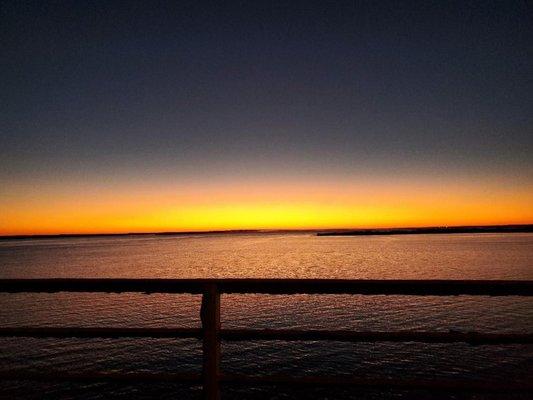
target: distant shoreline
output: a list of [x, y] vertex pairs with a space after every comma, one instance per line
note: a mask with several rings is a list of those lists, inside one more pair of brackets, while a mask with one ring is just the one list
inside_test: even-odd
[[192, 235], [215, 234], [229, 234], [252, 233], [260, 233], [260, 230], [214, 230], [212, 231], [195, 231], [173, 232], [143, 232], [121, 233], [100, 233], [88, 234], [82, 233], [78, 234], [74, 233], [60, 234], [47, 234], [25, 235], [12, 235], [0, 236], [0, 240], [10, 240], [33, 239], [83, 238], [100, 237], [121, 237], [144, 236], [185, 236]]
[[0, 236], [0, 240], [54, 239], [75, 238], [120, 237], [155, 236], [180, 236], [224, 234], [224, 235], [254, 233], [310, 233], [319, 236], [362, 236], [385, 235], [420, 234], [447, 234], [470, 233], [533, 233], [533, 224], [522, 224], [519, 225], [466, 226], [438, 227], [385, 228], [351, 229], [283, 229], [277, 230], [273, 229], [227, 230], [197, 231], [175, 232], [152, 232], [130, 233], [120, 233], [68, 234], [48, 234], [26, 235], [12, 235]]
[[424, 227], [402, 228], [368, 229], [344, 230], [328, 231], [318, 232], [316, 236], [360, 236], [383, 235], [422, 234], [448, 234], [471, 233], [529, 233], [533, 232], [533, 224], [529, 224], [525, 225], [507, 225], [485, 226], [464, 226], [442, 227]]

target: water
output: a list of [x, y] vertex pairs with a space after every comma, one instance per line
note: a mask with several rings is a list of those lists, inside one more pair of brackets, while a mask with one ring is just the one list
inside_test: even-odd
[[[0, 241], [0, 278], [70, 277], [113, 277], [208, 278], [212, 277], [418, 279], [533, 279], [533, 234], [422, 235], [356, 237], [318, 237], [308, 234], [243, 234], [175, 237], [90, 238]], [[465, 296], [451, 297], [301, 295], [296, 296], [224, 295], [222, 299], [222, 322], [224, 328], [314, 328], [372, 330], [414, 329], [423, 330], [474, 330], [488, 332], [533, 332], [533, 299], [517, 297], [494, 298]], [[303, 374], [356, 374], [361, 376], [473, 378], [522, 381], [533, 378], [533, 352], [530, 345], [480, 346], [412, 343], [390, 344], [315, 342], [243, 342], [223, 345], [223, 371], [253, 374], [280, 373]], [[199, 326], [200, 297], [191, 295], [79, 294], [0, 294], [0, 326]], [[201, 346], [196, 340], [138, 339], [22, 339], [0, 338], [0, 365], [4, 368], [121, 371], [201, 371]], [[10, 382], [0, 385], [0, 398], [56, 398], [79, 399], [136, 398], [198, 398], [199, 388], [180, 385], [57, 384]], [[224, 388], [223, 398], [356, 398], [349, 390], [279, 388]], [[364, 391], [359, 398], [450, 398], [429, 393]], [[525, 398], [510, 393], [509, 398]], [[475, 398], [499, 398], [486, 395]]]

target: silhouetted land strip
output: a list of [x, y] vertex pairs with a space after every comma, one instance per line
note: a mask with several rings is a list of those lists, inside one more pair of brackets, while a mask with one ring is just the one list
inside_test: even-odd
[[466, 233], [528, 233], [533, 232], [533, 224], [525, 224], [521, 225], [472, 226], [446, 227], [397, 228], [373, 229], [342, 229], [329, 230], [307, 229], [267, 229], [219, 230], [205, 231], [157, 232], [123, 233], [65, 234], [10, 235], [6, 236], [0, 236], [0, 240], [46, 239], [85, 238], [112, 237], [131, 237], [154, 236], [172, 236], [217, 235], [247, 234], [254, 233], [304, 233], [315, 234], [322, 236], [392, 235], [401, 234]]
[[79, 234], [68, 233], [66, 234], [47, 234], [25, 235], [16, 235], [0, 236], [0, 240], [10, 240], [33, 239], [53, 239], [76, 238], [110, 237], [126, 237], [149, 236], [185, 236], [196, 235], [219, 234], [231, 234], [254, 233], [262, 232], [258, 230], [214, 230], [212, 231], [192, 231], [170, 232], [157, 232], [123, 233], [109, 233]]
[[533, 232], [533, 225], [529, 224], [527, 225], [509, 225], [487, 226], [465, 226], [441, 227], [400, 228], [370, 229], [345, 230], [329, 231], [318, 232], [316, 236], [357, 236], [380, 235], [424, 234], [448, 234], [471, 233], [529, 233]]

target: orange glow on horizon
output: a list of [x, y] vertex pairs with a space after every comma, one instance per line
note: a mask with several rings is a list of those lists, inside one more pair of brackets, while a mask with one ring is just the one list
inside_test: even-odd
[[103, 188], [85, 187], [60, 190], [56, 187], [35, 189], [23, 188], [0, 200], [0, 235], [35, 234], [146, 232], [167, 231], [196, 231], [246, 229], [322, 229], [473, 225], [521, 224], [533, 222], [533, 188], [513, 189], [512, 196], [503, 189], [482, 187], [467, 187], [463, 184], [454, 185], [431, 182], [421, 182], [407, 186], [401, 183], [383, 185], [371, 184], [355, 184], [348, 182], [291, 182], [283, 184], [267, 183], [258, 184], [206, 185], [179, 187], [164, 185], [145, 187], [137, 185], [116, 187], [111, 185]]

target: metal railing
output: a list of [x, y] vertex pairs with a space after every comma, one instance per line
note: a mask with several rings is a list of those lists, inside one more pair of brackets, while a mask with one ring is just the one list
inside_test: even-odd
[[74, 381], [141, 382], [178, 382], [202, 385], [204, 399], [220, 399], [220, 385], [229, 384], [262, 385], [296, 385], [347, 386], [363, 388], [412, 390], [417, 389], [427, 389], [444, 391], [516, 391], [533, 392], [533, 383], [486, 382], [454, 379], [423, 380], [417, 379], [364, 378], [354, 376], [343, 376], [333, 377], [317, 376], [295, 377], [283, 375], [255, 376], [222, 373], [220, 369], [221, 341], [251, 341], [255, 340], [310, 341], [322, 340], [350, 342], [386, 342], [467, 343], [475, 345], [512, 344], [533, 344], [533, 333], [504, 333], [400, 331], [303, 330], [289, 329], [221, 329], [220, 316], [220, 294], [342, 294], [387, 295], [444, 296], [466, 295], [485, 296], [533, 296], [533, 281], [397, 280], [293, 279], [5, 279], [0, 281], [0, 292], [11, 293], [29, 292], [36, 293], [81, 292], [120, 293], [124, 292], [157, 293], [186, 293], [203, 295], [200, 313], [202, 328], [196, 328], [40, 327], [0, 327], [0, 337], [71, 338], [120, 338], [124, 337], [177, 338], [201, 338], [203, 345], [203, 373], [109, 373], [105, 372], [77, 373], [38, 372], [14, 370], [0, 371], [0, 380]]

